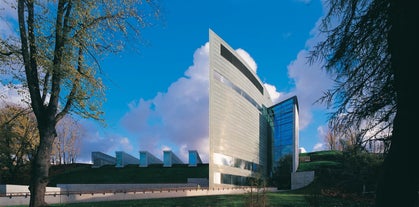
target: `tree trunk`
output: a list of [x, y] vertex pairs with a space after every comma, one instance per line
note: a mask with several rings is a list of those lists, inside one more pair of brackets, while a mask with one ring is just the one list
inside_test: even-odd
[[38, 149], [33, 161], [32, 160], [31, 176], [31, 180], [29, 188], [30, 192], [30, 207], [34, 207], [47, 206], [47, 203], [45, 201], [45, 197], [46, 187], [48, 183], [48, 179], [50, 163], [50, 158], [52, 147], [56, 134], [55, 130], [55, 126], [51, 120], [48, 124], [38, 126], [40, 133], [40, 141]]
[[418, 39], [419, 35], [418, 13], [417, 3], [413, 1], [407, 2], [408, 1], [393, 0], [391, 3], [391, 19], [392, 27], [389, 36], [389, 48], [391, 53], [392, 69], [394, 71], [395, 89], [397, 93], [397, 113], [394, 121], [391, 145], [387, 156], [384, 161], [382, 174], [380, 178], [377, 191], [376, 204], [378, 207], [389, 206], [418, 207], [419, 176], [417, 147], [419, 147], [419, 138], [414, 130], [417, 126], [417, 123], [411, 120], [418, 118], [416, 102], [412, 99], [416, 94], [412, 91], [416, 91], [418, 78], [415, 74], [419, 68], [419, 63], [417, 60], [417, 51], [419, 47], [419, 43]]

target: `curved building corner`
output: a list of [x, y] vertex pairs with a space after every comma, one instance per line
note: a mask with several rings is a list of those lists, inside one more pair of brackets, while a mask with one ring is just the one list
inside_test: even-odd
[[[292, 153], [293, 160], [298, 161], [298, 105], [296, 97], [292, 98], [292, 122], [292, 133], [279, 131], [275, 128], [282, 124], [278, 122], [284, 121], [281, 114], [284, 107], [283, 102], [273, 105], [267, 90], [256, 74], [236, 52], [223, 40], [210, 29], [209, 34], [210, 51], [209, 55], [210, 63], [209, 78], [210, 82], [209, 97], [209, 134], [210, 144], [209, 167], [209, 187], [215, 187], [235, 185], [247, 185], [250, 177], [266, 177], [271, 174], [277, 162], [277, 155], [284, 155], [275, 150], [285, 149]], [[288, 135], [292, 135], [292, 147], [278, 144], [278, 140]]]

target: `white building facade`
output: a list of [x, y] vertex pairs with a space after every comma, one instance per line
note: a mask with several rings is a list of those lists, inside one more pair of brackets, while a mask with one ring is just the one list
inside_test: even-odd
[[[268, 177], [277, 166], [278, 159], [277, 155], [283, 153], [274, 150], [283, 149], [293, 149], [285, 153], [292, 155], [293, 171], [297, 169], [298, 153], [298, 140], [298, 104], [295, 96], [292, 103], [295, 110], [290, 111], [293, 122], [287, 127], [292, 128], [292, 133], [278, 133], [278, 128], [283, 125], [274, 120], [282, 120], [287, 121], [291, 118], [278, 118], [281, 114], [276, 110], [281, 103], [273, 105], [267, 90], [254, 71], [229, 45], [210, 29], [209, 34], [210, 50], [209, 54], [210, 66], [209, 78], [210, 82], [209, 97], [209, 137], [210, 141], [209, 170], [209, 187], [215, 187], [237, 185], [249, 185], [249, 177]], [[284, 138], [290, 140], [287, 144], [292, 145], [289, 147], [277, 143]]]

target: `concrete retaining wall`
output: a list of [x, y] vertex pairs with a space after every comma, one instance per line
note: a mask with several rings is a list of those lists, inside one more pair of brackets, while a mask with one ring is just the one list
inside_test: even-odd
[[196, 184], [200, 186], [201, 187], [209, 187], [209, 183], [208, 179], [204, 178], [188, 178], [187, 181], [190, 184]]
[[305, 171], [303, 172], [295, 172], [291, 174], [291, 190], [302, 188], [310, 184], [314, 179], [315, 172], [313, 171]]
[[57, 187], [59, 187], [63, 193], [72, 192], [88, 192], [107, 191], [111, 190], [113, 192], [123, 192], [140, 190], [149, 189], [175, 188], [195, 188], [199, 185], [192, 183], [175, 183], [173, 184], [57, 184]]
[[[87, 192], [70, 192], [61, 191], [61, 193], [47, 192], [45, 199], [47, 203], [52, 204], [70, 203], [87, 202], [109, 201], [124, 200], [134, 200], [156, 198], [186, 197], [191, 196], [227, 195], [230, 194], [244, 194], [250, 192], [251, 188], [211, 188], [213, 189], [196, 187], [197, 188], [174, 188], [148, 189], [123, 192], [118, 192], [108, 189], [105, 191]], [[29, 194], [24, 195], [18, 195], [0, 194], [0, 206], [27, 205], [29, 204]], [[276, 192], [277, 188], [267, 188], [266, 190], [270, 192]]]
[[[0, 185], [0, 206], [26, 205], [30, 204], [29, 203], [30, 196], [30, 192], [27, 185]], [[60, 196], [57, 196], [61, 194], [61, 189], [57, 187], [47, 187], [46, 190], [47, 194], [46, 198], [46, 202], [51, 203], [60, 203]]]
[[[0, 194], [15, 193], [20, 193], [24, 194], [29, 193], [29, 191], [28, 186], [24, 185], [0, 185]], [[62, 188], [56, 187], [47, 187], [46, 190], [48, 192], [54, 192], [59, 193], [61, 189]]]

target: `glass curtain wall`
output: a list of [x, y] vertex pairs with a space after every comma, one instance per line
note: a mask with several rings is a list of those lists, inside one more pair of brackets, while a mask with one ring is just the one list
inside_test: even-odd
[[269, 108], [270, 117], [269, 121], [272, 128], [272, 169], [277, 168], [280, 160], [288, 155], [293, 155], [294, 151], [294, 145], [295, 133], [294, 135], [295, 119], [294, 113], [296, 102], [296, 97], [293, 97], [275, 105]]

